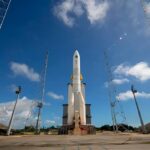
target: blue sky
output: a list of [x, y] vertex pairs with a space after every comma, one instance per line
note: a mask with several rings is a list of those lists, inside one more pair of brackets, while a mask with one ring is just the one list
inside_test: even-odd
[[[40, 99], [40, 84], [39, 79], [44, 63], [45, 54], [48, 49], [49, 53], [49, 58], [47, 74], [46, 87], [45, 105], [43, 109], [42, 116], [43, 124], [46, 125], [46, 122], [61, 124], [62, 108], [62, 104], [67, 103], [67, 83], [70, 82], [70, 77], [72, 73], [72, 59], [75, 49], [78, 49], [81, 59], [81, 69], [86, 87], [86, 102], [92, 104], [91, 108], [92, 112], [92, 123], [97, 126], [111, 123], [110, 105], [109, 104], [107, 83], [108, 85], [108, 79], [105, 62], [104, 51], [107, 51], [108, 58], [113, 77], [113, 83], [118, 94], [121, 98], [120, 102], [123, 108], [127, 118], [127, 122], [132, 125], [138, 126], [140, 124], [135, 105], [129, 92], [131, 84], [134, 84], [138, 91], [137, 97], [141, 110], [144, 122], [146, 123], [150, 122], [150, 90], [150, 59], [149, 61], [150, 53], [150, 20], [147, 19], [150, 12], [150, 7], [144, 3], [145, 14], [140, 0], [114, 0], [113, 2], [110, 0], [103, 1], [97, 0], [90, 1], [90, 0], [85, 1], [79, 0], [75, 2], [74, 0], [60, 0], [62, 1], [46, 0], [42, 1], [38, 0], [30, 2], [23, 0], [12, 0], [9, 10], [0, 33], [0, 91], [1, 113], [6, 115], [9, 119], [12, 105], [8, 112], [7, 108], [16, 97], [13, 91], [17, 85], [22, 85], [22, 90], [21, 97], [28, 101]], [[24, 111], [29, 108], [29, 104], [23, 105]], [[6, 123], [5, 118], [0, 121]]]

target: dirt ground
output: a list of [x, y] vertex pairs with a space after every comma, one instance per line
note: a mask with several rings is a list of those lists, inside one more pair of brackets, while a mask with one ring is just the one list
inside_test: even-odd
[[103, 133], [99, 133], [95, 135], [73, 136], [75, 135], [34, 135], [8, 136], [0, 136], [0, 150], [150, 150], [150, 134], [144, 134], [146, 135], [141, 134], [129, 133], [124, 133], [126, 134], [120, 133], [116, 134], [114, 133], [107, 132]]

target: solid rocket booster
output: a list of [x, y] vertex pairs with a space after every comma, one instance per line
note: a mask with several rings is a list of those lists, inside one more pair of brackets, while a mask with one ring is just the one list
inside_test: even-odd
[[82, 90], [81, 76], [80, 69], [80, 56], [78, 51], [76, 50], [73, 56], [73, 69], [72, 84], [69, 85], [68, 90], [68, 124], [72, 124], [73, 123], [73, 119], [75, 115], [75, 112], [79, 111], [79, 114], [81, 125], [86, 125], [86, 120], [85, 103], [85, 97], [83, 96], [84, 94]]

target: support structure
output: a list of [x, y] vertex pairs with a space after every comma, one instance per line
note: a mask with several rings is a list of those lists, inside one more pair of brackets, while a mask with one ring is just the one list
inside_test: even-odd
[[45, 64], [44, 69], [43, 76], [41, 76], [42, 89], [42, 93], [40, 94], [42, 94], [41, 98], [41, 102], [38, 102], [37, 106], [38, 108], [38, 116], [36, 124], [36, 134], [40, 134], [40, 129], [41, 115], [41, 110], [43, 106], [44, 101], [45, 91], [46, 77], [47, 72], [48, 60], [48, 52], [46, 53]]
[[146, 131], [142, 117], [138, 104], [135, 94], [136, 92], [137, 94], [137, 90], [135, 90], [133, 84], [131, 87], [131, 90], [133, 94], [134, 99], [138, 113], [141, 125], [142, 131], [144, 133], [146, 133]]
[[[111, 46], [104, 50], [104, 56], [105, 64], [107, 75], [108, 80], [107, 80], [106, 84], [108, 91], [109, 100], [111, 112], [112, 123], [113, 127], [113, 131], [117, 133], [120, 127], [123, 127], [127, 132], [128, 130], [128, 128], [124, 128], [126, 127], [122, 126], [122, 124], [128, 124], [127, 121], [124, 110], [123, 111], [123, 107], [120, 102], [120, 98], [117, 93], [118, 93], [117, 91], [117, 87], [115, 85], [113, 81], [114, 81], [114, 77], [112, 71], [112, 62], [110, 62], [110, 58], [111, 58], [109, 55], [111, 49], [120, 42], [120, 39], [117, 39]], [[125, 34], [122, 36], [124, 37], [127, 35]], [[121, 121], [120, 119], [121, 117]]]
[[116, 117], [115, 108], [116, 102], [115, 100], [114, 89], [113, 85], [114, 86], [112, 83], [113, 79], [112, 74], [110, 67], [108, 56], [107, 51], [108, 50], [104, 51], [105, 62], [106, 68], [108, 79], [108, 90], [109, 100], [111, 112], [111, 116], [112, 120], [113, 130], [114, 132], [118, 132], [118, 126]]
[[17, 104], [19, 97], [20, 92], [21, 94], [21, 86], [18, 86], [18, 90], [17, 88], [16, 93], [17, 97], [16, 100], [12, 113], [9, 123], [7, 133], [8, 137], [10, 135], [13, 122], [15, 112]]

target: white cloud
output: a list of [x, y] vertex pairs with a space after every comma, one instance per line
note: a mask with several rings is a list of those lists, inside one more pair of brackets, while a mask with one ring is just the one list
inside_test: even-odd
[[54, 9], [54, 12], [56, 16], [60, 19], [67, 25], [71, 27], [74, 25], [74, 17], [73, 19], [70, 15], [69, 17], [69, 14], [67, 13], [72, 12], [74, 5], [74, 1], [70, 0], [66, 0], [68, 1], [64, 1], [56, 6]]
[[141, 81], [146, 81], [150, 79], [150, 65], [149, 67], [148, 63], [144, 62], [140, 62], [132, 66], [127, 65], [123, 64], [120, 65], [116, 67], [116, 69], [114, 71], [115, 74], [120, 75], [128, 76], [132, 76], [140, 80]]
[[[130, 82], [129, 81], [127, 78], [123, 78], [121, 79], [113, 79], [111, 83], [115, 85], [120, 85], [126, 83]], [[110, 83], [106, 82], [104, 84], [106, 88], [110, 85], [108, 84]]]
[[[117, 97], [118, 100], [125, 100], [123, 101], [133, 99], [133, 95], [131, 91], [127, 91], [125, 92], [119, 93]], [[137, 92], [136, 94], [136, 98], [137, 97], [145, 99], [149, 99], [150, 97], [150, 93], [141, 92]]]
[[98, 21], [100, 21], [99, 22], [104, 20], [107, 14], [109, 7], [108, 1], [99, 1], [99, 2], [96, 0], [63, 0], [63, 1], [57, 4], [54, 8], [54, 14], [68, 26], [71, 27], [75, 24], [75, 17], [79, 17], [80, 16], [84, 13], [86, 14], [87, 18], [90, 22], [92, 24]]
[[48, 92], [47, 95], [52, 98], [56, 100], [63, 100], [64, 98], [64, 96], [63, 95], [59, 95], [53, 92]]
[[[33, 100], [26, 98], [28, 97], [24, 97], [20, 99], [19, 99], [17, 104], [14, 117], [13, 128], [24, 128], [25, 123], [27, 118], [30, 117], [31, 121], [35, 121], [35, 119], [32, 115], [31, 113], [31, 109], [33, 109], [35, 105], [36, 107], [36, 102]], [[0, 123], [2, 123], [6, 125], [8, 125], [10, 118], [12, 114], [12, 111], [14, 107], [15, 99], [14, 101], [3, 103], [0, 104], [0, 113], [1, 115], [0, 119]]]
[[122, 79], [113, 79], [112, 82], [114, 84], [120, 85], [126, 83], [130, 82], [129, 81], [128, 79], [124, 78]]
[[47, 127], [54, 126], [56, 125], [56, 121], [54, 120], [47, 120], [46, 119], [45, 124]]
[[49, 106], [47, 107], [51, 106], [51, 103], [47, 102], [46, 102], [43, 103], [44, 106]]
[[10, 69], [13, 71], [14, 75], [18, 75], [23, 76], [27, 78], [32, 81], [36, 81], [36, 82], [40, 81], [40, 75], [34, 71], [34, 69], [29, 67], [29, 66], [25, 64], [21, 64], [16, 62], [11, 62]]
[[85, 2], [84, 0], [86, 10], [87, 12], [87, 17], [89, 20], [91, 24], [92, 24], [98, 21], [104, 21], [102, 20], [106, 17], [109, 6], [107, 1], [99, 2], [99, 3], [95, 0], [86, 0]]
[[128, 66], [124, 64], [121, 64], [117, 66], [114, 71], [114, 74], [122, 74], [120, 75], [124, 74], [122, 75], [127, 75], [128, 69], [129, 71], [129, 66]]

